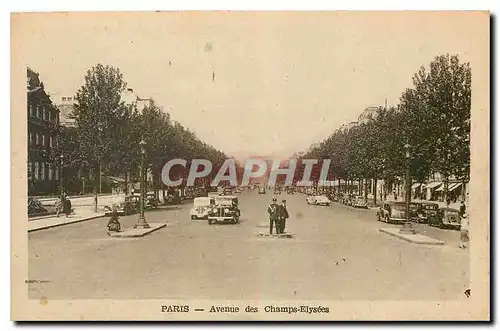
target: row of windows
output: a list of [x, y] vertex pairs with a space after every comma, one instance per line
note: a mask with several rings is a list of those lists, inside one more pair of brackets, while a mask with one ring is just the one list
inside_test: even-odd
[[40, 162], [36, 161], [37, 162], [28, 162], [28, 179], [33, 180], [33, 179], [38, 180], [59, 180], [59, 168], [54, 168], [51, 163]]
[[39, 103], [36, 107], [31, 103], [29, 103], [29, 115], [35, 117], [48, 121], [53, 122], [57, 122], [57, 120], [58, 114], [54, 111], [48, 110], [50, 109], [44, 109]]
[[28, 137], [30, 146], [31, 145], [47, 147], [53, 147], [53, 137], [48, 135], [40, 134], [38, 133], [34, 134], [31, 132], [29, 132], [29, 137]]
[[68, 97], [62, 97], [62, 100], [63, 102], [66, 101], [70, 102], [74, 100], [75, 102], [76, 100], [76, 98]]

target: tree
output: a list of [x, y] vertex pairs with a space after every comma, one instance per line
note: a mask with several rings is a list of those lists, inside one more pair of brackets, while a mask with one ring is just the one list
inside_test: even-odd
[[[119, 69], [106, 65], [99, 64], [87, 71], [84, 85], [80, 87], [76, 95], [76, 102], [72, 116], [76, 120], [77, 134], [79, 145], [79, 151], [86, 161], [93, 172], [96, 182], [100, 181], [101, 171], [102, 164], [109, 164], [115, 157], [112, 147], [115, 142], [115, 134], [119, 129], [122, 117], [125, 110], [125, 105], [121, 98], [121, 94], [124, 90], [126, 86]], [[97, 189], [94, 189], [95, 195], [95, 208], [97, 211]]]

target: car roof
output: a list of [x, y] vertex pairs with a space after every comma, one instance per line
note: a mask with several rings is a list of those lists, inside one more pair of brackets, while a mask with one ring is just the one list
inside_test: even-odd
[[460, 211], [454, 208], [446, 207], [442, 207], [444, 208], [439, 208], [444, 211], [449, 211], [458, 212]]

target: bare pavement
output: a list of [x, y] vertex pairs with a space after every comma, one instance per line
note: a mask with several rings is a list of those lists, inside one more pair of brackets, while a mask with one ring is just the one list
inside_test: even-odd
[[[431, 246], [412, 244], [380, 232], [379, 228], [388, 226], [375, 221], [375, 210], [359, 210], [337, 204], [327, 207], [307, 205], [303, 194], [277, 196], [287, 199], [291, 218], [287, 223], [287, 231], [294, 234], [293, 238], [260, 237], [258, 232], [268, 232], [266, 208], [273, 195], [258, 195], [255, 190], [240, 194], [241, 224], [208, 225], [206, 221], [191, 221], [189, 215], [190, 203], [148, 211], [145, 216], [149, 222], [167, 222], [167, 226], [143, 238], [111, 238], [106, 233], [107, 218], [100, 218], [29, 233], [29, 277], [27, 281], [30, 298], [63, 299], [179, 299], [288, 300], [442, 300], [463, 299], [469, 276], [469, 250], [458, 249], [460, 232], [453, 230], [444, 230], [418, 225], [420, 233], [445, 241], [444, 246]], [[120, 217], [123, 227], [131, 227], [139, 215]]]

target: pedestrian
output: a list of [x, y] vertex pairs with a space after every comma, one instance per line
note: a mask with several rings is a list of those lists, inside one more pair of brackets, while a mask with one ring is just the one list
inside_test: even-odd
[[267, 210], [268, 211], [270, 224], [269, 231], [270, 235], [272, 235], [273, 227], [274, 226], [276, 230], [276, 234], [279, 234], [279, 228], [280, 230], [279, 224], [278, 211], [279, 207], [276, 202], [277, 202], [277, 198], [273, 198], [272, 201]]
[[466, 248], [468, 247], [469, 237], [469, 217], [467, 213], [464, 213], [462, 217], [461, 218], [461, 222], [460, 229], [461, 235], [460, 237], [461, 243], [458, 248]]
[[119, 232], [121, 229], [121, 224], [120, 224], [116, 205], [113, 205], [112, 215], [111, 216], [107, 226], [108, 230], [108, 234], [109, 236], [109, 232]]
[[396, 189], [393, 189], [394, 200], [396, 201], [397, 200], [397, 196]]
[[459, 210], [460, 217], [463, 218], [465, 216], [466, 212], [466, 207], [464, 201], [461, 201], [461, 204]]
[[284, 233], [286, 225], [286, 221], [289, 217], [289, 213], [288, 213], [286, 204], [286, 200], [282, 200], [282, 202], [280, 206], [279, 207], [279, 219], [280, 229], [279, 233], [282, 234]]
[[71, 213], [71, 209], [72, 209], [71, 205], [71, 201], [66, 196], [64, 197], [63, 208], [64, 214], [66, 215], [66, 219]]
[[57, 201], [56, 202], [56, 217], [58, 218], [60, 214], [63, 210], [64, 202], [64, 196], [62, 193], [61, 195]]

